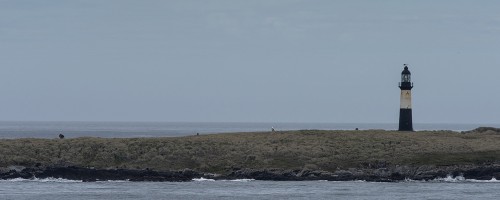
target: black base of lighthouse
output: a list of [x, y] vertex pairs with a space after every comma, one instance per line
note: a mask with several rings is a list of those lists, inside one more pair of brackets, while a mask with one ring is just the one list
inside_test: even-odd
[[399, 127], [399, 131], [413, 131], [412, 118], [412, 109], [400, 109]]

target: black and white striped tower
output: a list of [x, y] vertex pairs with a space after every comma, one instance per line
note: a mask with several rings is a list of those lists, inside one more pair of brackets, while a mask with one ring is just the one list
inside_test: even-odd
[[413, 89], [413, 84], [411, 81], [411, 74], [409, 70], [407, 64], [404, 64], [404, 69], [402, 72], [401, 77], [401, 81], [399, 84], [399, 88], [401, 89], [400, 104], [399, 130], [400, 131], [413, 131], [412, 118], [412, 114], [411, 91], [412, 87]]

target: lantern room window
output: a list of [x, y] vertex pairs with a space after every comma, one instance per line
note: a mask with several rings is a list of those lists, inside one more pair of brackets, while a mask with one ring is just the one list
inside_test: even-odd
[[403, 74], [402, 77], [402, 82], [411, 82], [411, 78], [410, 74]]

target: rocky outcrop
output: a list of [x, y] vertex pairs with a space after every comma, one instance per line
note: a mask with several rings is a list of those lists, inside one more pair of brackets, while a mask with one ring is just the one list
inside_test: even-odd
[[282, 180], [286, 181], [299, 180], [318, 180], [341, 181], [362, 180], [376, 182], [389, 182], [400, 181], [408, 179], [415, 180], [433, 180], [439, 178], [444, 178], [448, 176], [462, 176], [467, 179], [490, 180], [493, 178], [500, 179], [500, 165], [489, 165], [485, 166], [446, 166], [442, 167], [430, 166], [396, 166], [385, 168], [368, 169], [366, 168], [354, 168], [332, 172], [317, 170], [294, 170], [266, 169], [262, 170], [248, 169], [236, 169], [226, 176], [219, 178], [233, 179], [250, 178], [258, 180]]
[[449, 176], [462, 176], [467, 179], [490, 180], [493, 178], [500, 179], [500, 165], [490, 165], [478, 166], [474, 165], [462, 166], [392, 166], [384, 168], [360, 168], [340, 169], [333, 172], [318, 170], [312, 170], [304, 169], [300, 170], [280, 169], [241, 169], [237, 168], [229, 170], [226, 174], [203, 173], [187, 169], [179, 171], [156, 171], [147, 169], [143, 170], [119, 169], [98, 169], [75, 167], [18, 168], [5, 169], [0, 172], [0, 179], [4, 179], [23, 178], [27, 179], [34, 178], [61, 178], [73, 180], [92, 181], [118, 180], [141, 181], [167, 181], [171, 182], [190, 181], [195, 178], [226, 179], [252, 179], [261, 180], [284, 181], [322, 180], [335, 181], [344, 181], [361, 180], [375, 182], [387, 182], [402, 181], [407, 179], [416, 180], [432, 180]]
[[166, 181], [173, 182], [190, 181], [194, 178], [202, 177], [202, 174], [188, 169], [180, 171], [156, 171], [147, 169], [143, 170], [117, 169], [98, 169], [75, 167], [48, 167], [43, 169], [39, 168], [26, 168], [20, 171], [12, 170], [0, 174], [0, 179], [24, 178], [26, 179], [35, 178], [60, 178], [72, 180], [93, 181], [118, 180], [141, 181]]

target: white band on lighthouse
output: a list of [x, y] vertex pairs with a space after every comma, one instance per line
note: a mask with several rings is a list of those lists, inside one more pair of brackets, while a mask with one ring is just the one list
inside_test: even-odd
[[403, 109], [410, 109], [412, 108], [411, 101], [411, 90], [401, 90], [401, 97], [400, 108]]

